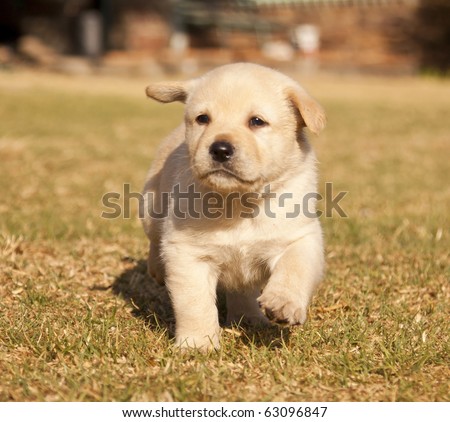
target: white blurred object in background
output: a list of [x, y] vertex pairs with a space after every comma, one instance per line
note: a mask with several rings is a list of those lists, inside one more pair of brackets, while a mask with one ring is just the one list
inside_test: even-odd
[[295, 44], [304, 54], [309, 55], [317, 53], [319, 49], [320, 45], [320, 31], [318, 27], [314, 25], [308, 24], [303, 24], [305, 25], [300, 25], [294, 28], [293, 33], [293, 41]]

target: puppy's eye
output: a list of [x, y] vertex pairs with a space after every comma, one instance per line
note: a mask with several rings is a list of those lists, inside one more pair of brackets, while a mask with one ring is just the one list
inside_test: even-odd
[[195, 118], [196, 122], [201, 125], [206, 125], [210, 123], [210, 119], [208, 115], [206, 114], [201, 114]]
[[253, 117], [249, 120], [249, 125], [251, 128], [258, 127], [263, 127], [269, 124], [259, 117], [255, 117], [257, 116]]

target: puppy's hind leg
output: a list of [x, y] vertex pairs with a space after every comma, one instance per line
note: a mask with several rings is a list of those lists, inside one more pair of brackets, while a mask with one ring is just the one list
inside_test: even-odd
[[148, 273], [154, 280], [160, 284], [164, 284], [165, 276], [165, 271], [163, 262], [160, 253], [160, 244], [159, 240], [155, 240], [151, 241], [147, 263], [147, 269]]

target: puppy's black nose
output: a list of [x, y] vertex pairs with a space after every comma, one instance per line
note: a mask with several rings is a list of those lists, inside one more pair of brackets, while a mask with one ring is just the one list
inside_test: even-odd
[[215, 162], [216, 161], [222, 163], [230, 160], [234, 153], [234, 148], [232, 144], [226, 141], [220, 140], [212, 143], [209, 149], [209, 152]]

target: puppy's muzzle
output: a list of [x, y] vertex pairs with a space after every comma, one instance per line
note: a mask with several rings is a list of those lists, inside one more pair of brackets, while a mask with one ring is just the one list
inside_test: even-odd
[[234, 149], [233, 145], [229, 142], [224, 140], [218, 140], [211, 144], [209, 149], [209, 153], [214, 161], [220, 163], [224, 163], [231, 160], [234, 154]]

